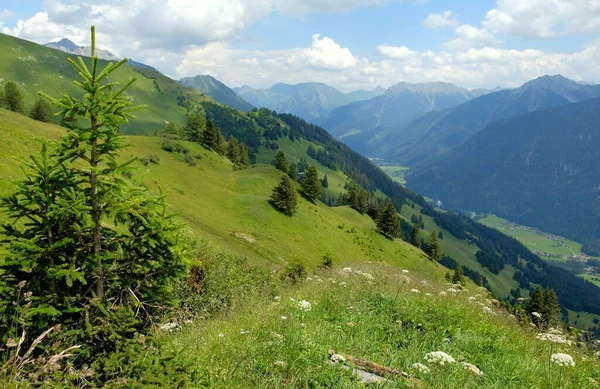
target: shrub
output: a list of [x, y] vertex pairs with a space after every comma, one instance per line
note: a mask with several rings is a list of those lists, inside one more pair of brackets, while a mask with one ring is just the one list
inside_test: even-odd
[[280, 280], [290, 282], [294, 284], [305, 278], [306, 272], [305, 266], [302, 261], [298, 257], [294, 257], [285, 267], [280, 274]]
[[326, 252], [322, 258], [322, 259], [321, 263], [319, 267], [322, 268], [331, 268], [333, 265], [333, 256], [331, 253], [327, 252], [327, 254]]
[[188, 155], [190, 154], [185, 154], [184, 156], [184, 160], [188, 165], [193, 167], [197, 165], [197, 161], [196, 161], [195, 157]]
[[160, 163], [160, 157], [156, 155], [147, 155], [141, 158], [140, 157], [140, 161], [144, 166], [148, 166], [150, 163], [159, 165], [158, 164]]
[[165, 151], [172, 153], [176, 153], [187, 154], [190, 152], [190, 149], [188, 148], [180, 142], [170, 139], [164, 139], [161, 145], [161, 148]]

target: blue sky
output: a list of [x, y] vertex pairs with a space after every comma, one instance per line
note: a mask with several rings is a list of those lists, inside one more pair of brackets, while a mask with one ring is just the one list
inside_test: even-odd
[[48, 0], [1, 0], [0, 5], [0, 26], [2, 32], [40, 43], [67, 37], [79, 44], [86, 44], [89, 38], [88, 27], [93, 24], [97, 25], [99, 46], [117, 54], [148, 63], [174, 78], [199, 74], [211, 74], [231, 86], [267, 87], [276, 82], [324, 82], [344, 91], [361, 88], [371, 89], [379, 85], [387, 87], [401, 81], [416, 82], [444, 81], [467, 87], [517, 86], [530, 79], [546, 74], [561, 74], [580, 81], [600, 82], [600, 0], [499, 0], [495, 1], [377, 0]]

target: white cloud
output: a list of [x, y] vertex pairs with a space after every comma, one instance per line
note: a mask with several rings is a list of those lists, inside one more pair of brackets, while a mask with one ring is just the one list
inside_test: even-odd
[[0, 10], [0, 20], [10, 17], [13, 13], [11, 10], [7, 9], [2, 9], [4, 10]]
[[574, 34], [592, 34], [600, 31], [600, 1], [596, 0], [498, 0], [495, 8], [487, 12], [483, 25], [491, 31], [517, 36], [528, 39], [551, 38], [561, 35]]
[[453, 17], [452, 11], [448, 10], [441, 13], [433, 13], [428, 15], [424, 21], [423, 19], [422, 25], [427, 28], [433, 28], [433, 29], [451, 26], [452, 27], [458, 25], [458, 21]]
[[373, 6], [386, 4], [390, 0], [274, 0], [274, 7], [280, 12], [287, 15], [302, 16], [309, 13], [320, 12], [325, 12], [336, 13], [348, 11], [361, 6]]
[[414, 58], [418, 53], [414, 51], [403, 45], [398, 47], [385, 45], [379, 45], [378, 48], [379, 52], [388, 58], [405, 60]]
[[321, 40], [319, 34], [312, 35], [312, 46], [309, 48], [304, 50], [303, 55], [304, 60], [309, 64], [313, 66], [325, 68], [333, 70], [340, 70], [349, 68], [353, 66], [357, 63], [357, 58], [354, 57], [348, 48], [343, 48], [338, 44], [328, 37], [323, 37]]
[[492, 45], [496, 45], [501, 43], [490, 31], [485, 28], [478, 28], [468, 24], [464, 24], [457, 27], [454, 31], [456, 38], [444, 43], [442, 46], [448, 50], [466, 50], [471, 48]]

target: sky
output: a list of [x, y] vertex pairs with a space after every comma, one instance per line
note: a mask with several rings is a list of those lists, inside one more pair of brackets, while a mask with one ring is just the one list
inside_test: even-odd
[[98, 47], [152, 66], [174, 79], [208, 73], [231, 87], [246, 85], [258, 88], [268, 87], [275, 83], [323, 82], [345, 92], [358, 89], [373, 89], [379, 85], [387, 87], [402, 81], [415, 82], [445, 81], [469, 88], [515, 87], [531, 79], [547, 74], [560, 74], [578, 81], [600, 83], [600, 0], [463, 0], [447, 1], [423, 0], [81, 0], [0, 0], [0, 31], [41, 44], [67, 37], [79, 45], [89, 45], [89, 25], [96, 25]]

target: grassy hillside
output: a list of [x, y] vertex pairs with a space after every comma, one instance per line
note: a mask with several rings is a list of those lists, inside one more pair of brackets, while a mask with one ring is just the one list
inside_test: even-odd
[[[72, 55], [4, 34], [0, 34], [0, 50], [3, 54], [0, 63], [0, 88], [6, 81], [15, 81], [20, 85], [25, 99], [26, 108], [30, 109], [37, 97], [37, 91], [43, 91], [57, 97], [65, 93], [76, 95], [80, 93], [78, 88], [71, 81], [77, 78], [77, 73], [68, 62], [67, 58], [77, 59]], [[110, 81], [116, 81], [124, 84], [132, 78], [137, 76], [138, 81], [127, 91], [136, 104], [145, 104], [148, 108], [134, 121], [122, 128], [125, 134], [148, 134], [163, 126], [166, 121], [184, 122], [187, 112], [185, 104], [189, 104], [193, 101], [197, 103], [211, 99], [196, 91], [185, 87], [173, 80], [152, 69], [140, 69], [125, 64], [119, 71], [115, 72]], [[108, 61], [100, 60], [100, 66], [104, 66]], [[85, 62], [89, 63], [91, 59], [84, 57]]]

